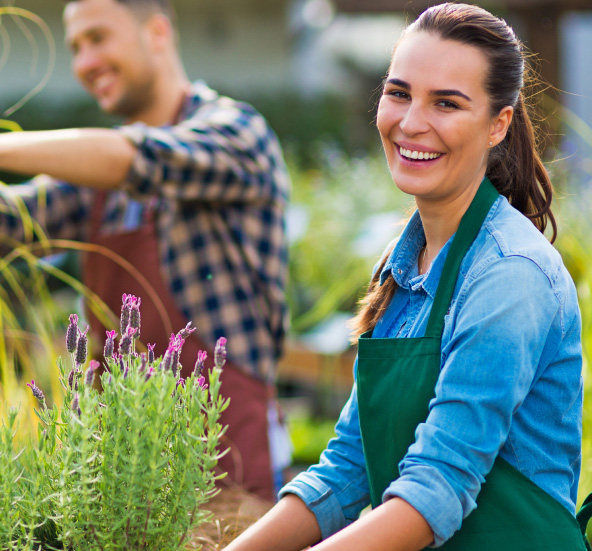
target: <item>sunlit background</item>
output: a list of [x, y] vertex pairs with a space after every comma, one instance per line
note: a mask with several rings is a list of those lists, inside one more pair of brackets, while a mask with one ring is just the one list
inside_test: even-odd
[[[331, 432], [335, 416], [346, 397], [351, 383], [352, 354], [345, 325], [382, 249], [390, 241], [409, 212], [410, 201], [395, 190], [384, 162], [373, 120], [381, 82], [387, 70], [391, 49], [406, 21], [410, 21], [430, 2], [413, 0], [176, 0], [182, 55], [191, 79], [203, 79], [212, 87], [235, 98], [251, 102], [270, 120], [284, 147], [293, 182], [293, 196], [288, 218], [291, 252], [289, 298], [293, 321], [288, 346], [279, 374], [280, 388], [290, 417], [296, 460], [304, 464], [315, 460]], [[551, 88], [539, 97], [549, 133], [544, 156], [559, 193], [557, 204], [561, 230], [558, 246], [578, 286], [584, 321], [584, 340], [587, 370], [592, 342], [592, 255], [590, 210], [592, 174], [592, 74], [589, 55], [592, 50], [592, 0], [492, 0], [480, 4], [508, 20], [528, 47], [539, 55], [537, 65]], [[112, 125], [121, 121], [102, 115], [71, 74], [69, 53], [63, 43], [62, 2], [54, 0], [4, 0], [0, 5], [25, 9], [39, 17], [38, 21], [2, 14], [0, 29], [0, 117], [17, 123], [26, 130], [93, 125]], [[31, 374], [45, 378], [52, 367], [45, 354], [24, 346], [20, 353], [4, 354], [18, 341], [42, 331], [47, 332], [39, 346], [45, 353], [54, 339], [49, 358], [60, 353], [60, 341], [70, 308], [78, 308], [77, 293], [64, 278], [49, 278], [50, 295], [38, 298], [50, 310], [49, 320], [24, 308], [6, 269], [2, 268], [0, 359], [5, 358], [0, 381], [0, 400], [24, 400], [19, 393], [6, 391]], [[592, 430], [586, 414], [582, 495], [592, 490]], [[76, 261], [71, 254], [58, 260], [58, 267], [75, 278], [77, 274]], [[7, 183], [16, 181], [13, 175], [0, 175]], [[31, 282], [20, 279], [23, 288]]]

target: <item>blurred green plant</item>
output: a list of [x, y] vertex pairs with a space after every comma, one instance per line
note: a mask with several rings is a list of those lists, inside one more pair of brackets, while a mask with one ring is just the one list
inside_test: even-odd
[[105, 347], [105, 371], [100, 377], [102, 392], [93, 385], [99, 362], [91, 360], [86, 373], [82, 372], [87, 353], [86, 331], [79, 331], [76, 314], [71, 316], [66, 338], [72, 366], [68, 371], [59, 360], [60, 382], [65, 394], [64, 406], [48, 407], [44, 394], [32, 380], [28, 385], [41, 406], [35, 411], [41, 420], [36, 443], [30, 441], [24, 446], [15, 444], [17, 409], [9, 409], [6, 422], [0, 429], [0, 549], [8, 551], [67, 549], [86, 551], [93, 549], [112, 550], [181, 549], [186, 545], [189, 532], [209, 517], [202, 507], [216, 492], [214, 468], [220, 456], [216, 448], [224, 429], [218, 421], [229, 401], [220, 395], [220, 374], [226, 358], [225, 339], [219, 339], [215, 351], [215, 366], [209, 371], [209, 385], [201, 374], [206, 354], [199, 354], [194, 373], [187, 380], [180, 378], [179, 352], [183, 342], [193, 330], [189, 324], [172, 338], [164, 357], [135, 353], [135, 337], [139, 332], [139, 301], [125, 294], [122, 315], [128, 306], [118, 354], [114, 354], [115, 331], [109, 334]]
[[291, 332], [298, 334], [308, 330], [338, 311], [351, 312], [369, 280], [372, 268], [389, 242], [401, 230], [401, 222], [412, 201], [394, 186], [381, 151], [360, 158], [349, 157], [340, 150], [326, 144], [318, 153], [318, 169], [302, 169], [294, 159], [289, 164], [293, 185], [293, 195], [289, 215], [290, 257], [288, 298], [292, 316]]

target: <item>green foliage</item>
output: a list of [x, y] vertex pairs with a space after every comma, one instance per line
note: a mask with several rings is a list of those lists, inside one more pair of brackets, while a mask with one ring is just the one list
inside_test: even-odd
[[[189, 531], [208, 517], [202, 506], [216, 493], [214, 468], [220, 456], [216, 446], [224, 430], [219, 423], [220, 414], [229, 404], [220, 394], [220, 377], [224, 354], [216, 353], [216, 366], [209, 373], [209, 385], [198, 372], [185, 380], [179, 378], [175, 360], [171, 361], [172, 344], [163, 358], [150, 359], [133, 353], [133, 346], [129, 354], [108, 357], [101, 379], [101, 393], [93, 384], [94, 372], [99, 364], [92, 359], [85, 374], [72, 352], [72, 370], [66, 370], [62, 361], [58, 362], [60, 381], [65, 393], [64, 406], [48, 408], [41, 392], [32, 381], [29, 385], [41, 403], [36, 412], [42, 422], [36, 443], [30, 442], [19, 452], [15, 448], [17, 410], [11, 409], [0, 431], [0, 549], [26, 551], [59, 549], [86, 550], [139, 550], [170, 551], [183, 548]], [[217, 351], [223, 350], [223, 340], [218, 343]]]
[[289, 164], [293, 185], [293, 194], [290, 214], [297, 228], [290, 247], [290, 257], [288, 298], [292, 316], [292, 332], [298, 333], [304, 332], [338, 311], [353, 311], [357, 300], [370, 279], [371, 271], [386, 246], [402, 229], [401, 222], [412, 201], [409, 197], [400, 192], [393, 183], [382, 152], [358, 158], [349, 157], [339, 150], [327, 147], [318, 151], [318, 169], [304, 169], [292, 159]]

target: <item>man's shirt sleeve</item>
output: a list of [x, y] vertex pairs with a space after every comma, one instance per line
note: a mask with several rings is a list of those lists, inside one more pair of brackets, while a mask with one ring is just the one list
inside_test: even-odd
[[200, 106], [191, 117], [174, 126], [152, 127], [139, 123], [118, 128], [138, 149], [124, 186], [131, 193], [137, 195], [162, 195], [173, 201], [233, 202], [248, 202], [273, 199], [284, 202], [287, 194], [288, 179], [279, 144], [264, 118], [250, 106], [227, 98], [221, 98]]
[[2, 237], [2, 248], [13, 248], [20, 243], [29, 242], [51, 238], [82, 240], [86, 239], [90, 206], [92, 202], [93, 191], [85, 188], [78, 188], [45, 176], [40, 176], [22, 184], [0, 186], [0, 233]]

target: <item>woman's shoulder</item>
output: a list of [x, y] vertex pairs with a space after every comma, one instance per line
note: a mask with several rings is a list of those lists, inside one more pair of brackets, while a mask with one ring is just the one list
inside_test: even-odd
[[496, 258], [501, 259], [511, 259], [522, 258], [535, 269], [542, 271], [552, 281], [557, 278], [558, 273], [565, 270], [561, 256], [545, 235], [541, 233], [529, 219], [509, 204], [505, 197], [500, 197], [492, 209], [489, 216], [484, 225], [480, 241], [482, 252], [481, 256], [490, 255], [489, 262]]

